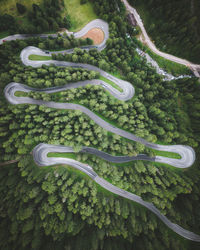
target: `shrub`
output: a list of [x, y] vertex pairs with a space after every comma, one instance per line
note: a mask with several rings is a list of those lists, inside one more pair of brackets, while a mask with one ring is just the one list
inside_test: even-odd
[[16, 5], [17, 9], [20, 14], [24, 14], [26, 11], [26, 7], [23, 5], [19, 3], [16, 3]]

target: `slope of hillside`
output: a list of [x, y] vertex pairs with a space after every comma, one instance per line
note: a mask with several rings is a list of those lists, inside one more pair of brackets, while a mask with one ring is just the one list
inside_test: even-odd
[[189, 60], [196, 63], [200, 62], [200, 17], [199, 13], [200, 9], [200, 5], [199, 1], [195, 0], [190, 1], [190, 0], [165, 1], [159, 0], [153, 0], [149, 1], [145, 0], [130, 0], [129, 2], [135, 7], [141, 16], [144, 22], [145, 27], [148, 33], [154, 41], [157, 47], [163, 51]]
[[0, 0], [0, 13], [3, 14], [8, 14], [14, 16], [22, 16], [18, 13], [16, 5], [17, 2], [24, 5], [27, 9], [27, 10], [31, 10], [32, 8], [32, 4], [36, 4], [39, 5], [44, 1], [42, 0], [28, 0], [30, 1], [24, 0], [19, 0], [21, 1], [13, 0]]

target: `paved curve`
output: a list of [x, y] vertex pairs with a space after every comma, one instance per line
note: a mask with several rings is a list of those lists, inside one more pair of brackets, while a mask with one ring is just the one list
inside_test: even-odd
[[[104, 39], [101, 44], [97, 45], [87, 46], [83, 46], [80, 48], [87, 50], [91, 49], [92, 48], [96, 48], [100, 51], [104, 49], [106, 46], [106, 42], [109, 37], [109, 29], [108, 24], [104, 21], [100, 19], [96, 19], [90, 22], [78, 32], [70, 32], [68, 31], [64, 32], [60, 32], [59, 34], [64, 35], [65, 33], [68, 35], [74, 35], [75, 38], [79, 38], [83, 36], [90, 30], [93, 28], [100, 28], [104, 33]], [[8, 41], [20, 39], [26, 39], [32, 37], [39, 37], [43, 38], [54, 37], [54, 38], [58, 36], [58, 34], [59, 33], [55, 34], [19, 34], [11, 35], [7, 37], [0, 39], [0, 46], [4, 41]], [[187, 76], [183, 76], [175, 77], [165, 72], [156, 65], [156, 62], [151, 65], [156, 68], [157, 73], [161, 75], [164, 75], [166, 81], [174, 79], [180, 79], [178, 78], [189, 77]], [[74, 49], [68, 49], [70, 50], [60, 51], [56, 53], [72, 53]], [[134, 9], [140, 20], [141, 20], [135, 9]], [[148, 54], [144, 56], [146, 56], [148, 61]], [[55, 52], [51, 53], [50, 51], [49, 54], [52, 54], [57, 52]], [[129, 7], [126, 6], [129, 11]], [[194, 73], [196, 72], [193, 68]]]
[[[133, 86], [128, 82], [115, 77], [108, 73], [102, 70], [95, 66], [87, 64], [79, 63], [75, 63], [63, 61], [50, 60], [44, 61], [37, 61], [29, 60], [29, 55], [33, 54], [38, 55], [46, 55], [46, 53], [40, 49], [32, 46], [29, 46], [22, 50], [21, 54], [20, 55], [22, 61], [26, 66], [39, 67], [40, 67], [45, 64], [45, 65], [49, 65], [53, 64], [57, 66], [71, 67], [78, 68], [82, 68], [99, 72], [102, 76], [110, 80], [120, 87], [123, 91], [121, 92], [109, 84], [101, 80], [95, 80], [87, 82], [85, 80], [85, 84], [82, 82], [76, 83], [77, 87], [85, 85], [88, 83], [96, 85], [102, 85], [102, 87], [106, 88], [110, 93], [118, 99], [121, 100], [125, 101], [131, 99], [134, 95], [135, 91]], [[53, 53], [61, 53], [59, 52], [50, 52]], [[68, 50], [64, 51], [68, 53]], [[71, 54], [71, 49], [70, 52]]]
[[[17, 97], [14, 95], [16, 91], [22, 91], [26, 92], [33, 91], [43, 91], [49, 93], [56, 92], [68, 88], [72, 88], [72, 84], [67, 86], [50, 88], [41, 90], [31, 88], [19, 83], [9, 83], [4, 90], [5, 96], [10, 103], [14, 104], [27, 103], [40, 105], [44, 105], [48, 107], [62, 109], [69, 109], [80, 110], [90, 117], [92, 119], [99, 125], [111, 132], [115, 133], [128, 139], [142, 143], [151, 148], [164, 151], [175, 152], [181, 155], [181, 159], [174, 159], [158, 156], [154, 158], [149, 158], [143, 155], [138, 155], [137, 157], [142, 159], [162, 162], [178, 167], [183, 168], [191, 166], [195, 160], [195, 153], [191, 147], [179, 145], [169, 146], [163, 146], [147, 142], [147, 141], [121, 129], [117, 128], [106, 122], [92, 112], [88, 109], [80, 105], [71, 103], [62, 103], [48, 102], [40, 100], [36, 100], [26, 97]], [[49, 160], [47, 154], [51, 148], [53, 151], [66, 152], [66, 147], [60, 146], [55, 146], [44, 144], [40, 144], [33, 150], [33, 156], [38, 165], [49, 165], [62, 163], [71, 165], [74, 167], [79, 169], [89, 175], [93, 180], [106, 189], [114, 193], [139, 203], [149, 209], [154, 213], [170, 228], [175, 232], [188, 239], [195, 241], [200, 241], [200, 236], [186, 230], [171, 222], [163, 215], [159, 211], [152, 203], [145, 202], [138, 196], [114, 186], [98, 176], [90, 166], [79, 162], [72, 159], [51, 157]], [[42, 63], [48, 64], [52, 62], [57, 65], [62, 66], [82, 67], [93, 70], [96, 70], [105, 77], [113, 81], [123, 89], [122, 96], [120, 94], [121, 92], [111, 88], [107, 85], [103, 85], [106, 89], [118, 99], [127, 100], [131, 98], [134, 94], [134, 89], [130, 83], [118, 79], [91, 65], [82, 64], [76, 64], [65, 62], [47, 61]], [[131, 159], [123, 156], [121, 157], [114, 157], [106, 153], [96, 150], [96, 149], [84, 147], [81, 151], [95, 154], [107, 160], [115, 162], [129, 161]], [[45, 53], [34, 47], [29, 47], [22, 51], [21, 56], [23, 62], [29, 64], [28, 55], [31, 50], [37, 50], [36, 53]], [[41, 62], [35, 62], [34, 67], [41, 66]], [[75, 83], [77, 87], [88, 83]], [[127, 88], [132, 91], [129, 96], [126, 92]], [[102, 43], [102, 46], [96, 48], [100, 50], [106, 45]], [[68, 53], [72, 53], [69, 50]], [[94, 84], [99, 84], [98, 82]], [[69, 150], [68, 146], [67, 150]]]
[[[113, 193], [128, 199], [138, 203], [152, 211], [157, 217], [161, 220], [171, 229], [178, 234], [187, 239], [195, 241], [200, 242], [200, 236], [183, 228], [176, 224], [171, 222], [167, 217], [160, 213], [160, 211], [151, 203], [145, 201], [139, 196], [126, 191], [115, 186], [103, 179], [99, 177], [92, 167], [88, 165], [69, 158], [55, 157], [47, 157], [48, 153], [53, 152], [74, 152], [73, 148], [64, 146], [59, 146], [41, 143], [34, 148], [33, 152], [33, 156], [36, 163], [40, 166], [48, 166], [58, 164], [67, 164], [72, 166], [84, 172], [90, 177], [97, 183], [104, 188]], [[80, 152], [86, 152], [92, 148], [85, 147], [84, 146]], [[108, 155], [108, 154], [97, 150], [96, 154], [99, 156], [99, 153], [104, 155]], [[122, 158], [120, 157], [114, 162], [122, 162], [123, 155]]]
[[[35, 54], [33, 55], [38, 55], [43, 56], [55, 54], [69, 54], [73, 53], [74, 49], [70, 49], [61, 51], [54, 51], [52, 52], [48, 51], [45, 52], [38, 48], [36, 47], [30, 46], [23, 49], [20, 56], [22, 61], [26, 66], [39, 67], [44, 64], [48, 65], [52, 63], [58, 66], [65, 66], [74, 65], [74, 67], [81, 66], [84, 68], [97, 71], [102, 73], [101, 74], [108, 78], [113, 78], [113, 76], [96, 67], [92, 65], [86, 64], [66, 62], [65, 63], [56, 61], [54, 60], [43, 61], [39, 61], [29, 60], [29, 56]], [[189, 75], [180, 75], [176, 77], [166, 72], [158, 66], [157, 62], [152, 59], [147, 53], [145, 53], [138, 48], [137, 47], [136, 51], [139, 55], [146, 58], [147, 62], [151, 64], [155, 69], [158, 74], [163, 76], [165, 78], [162, 80], [167, 81], [176, 80], [178, 79], [192, 77]], [[88, 50], [92, 48], [89, 46], [80, 47], [83, 49]], [[96, 48], [101, 51], [102, 47], [99, 48], [98, 46], [91, 46]], [[115, 81], [119, 81], [119, 79], [114, 77]], [[131, 84], [132, 88], [134, 87]], [[129, 86], [129, 90], [130, 92], [130, 88]]]
[[[64, 35], [65, 33], [68, 35], [74, 35], [75, 38], [79, 38], [83, 36], [90, 30], [93, 28], [101, 28], [104, 33], [104, 39], [102, 43], [98, 45], [94, 46], [90, 46], [90, 48], [94, 47], [99, 49], [102, 50], [106, 47], [106, 42], [109, 37], [109, 28], [107, 22], [104, 21], [100, 19], [95, 19], [90, 22], [79, 31], [77, 32], [71, 32], [65, 31], [67, 32], [62, 32], [59, 34]], [[35, 37], [47, 38], [50, 37], [56, 37], [59, 35], [57, 34], [14, 34], [16, 35], [11, 35], [4, 38], [0, 39], [0, 45], [3, 44], [4, 41], [10, 41], [19, 39], [23, 39], [23, 40], [28, 38]]]
[[144, 39], [145, 42], [152, 51], [158, 55], [169, 60], [186, 66], [191, 68], [196, 76], [199, 77], [200, 77], [199, 73], [198, 75], [198, 70], [200, 70], [200, 65], [196, 64], [195, 64], [184, 59], [182, 59], [172, 55], [159, 51], [149, 37], [143, 24], [142, 20], [137, 12], [135, 8], [134, 8], [129, 4], [127, 0], [121, 0], [124, 4], [128, 12], [132, 13], [134, 16], [137, 22], [137, 23], [141, 30], [143, 35]]
[[[81, 105], [72, 103], [59, 103], [40, 100], [36, 100], [28, 97], [18, 97], [14, 95], [16, 91], [28, 92], [33, 91], [41, 91], [41, 90], [28, 87], [28, 86], [18, 83], [12, 82], [6, 86], [4, 90], [5, 96], [10, 103], [15, 104], [22, 104], [24, 103], [40, 105], [44, 105], [51, 108], [62, 109], [80, 110], [88, 116], [93, 120], [100, 126], [108, 131], [119, 135], [123, 137], [143, 144], [147, 147], [157, 150], [161, 151], [165, 151], [177, 153], [181, 156], [181, 159], [177, 159], [160, 156], [155, 156], [155, 161], [168, 164], [174, 166], [178, 168], [185, 168], [189, 167], [194, 163], [195, 159], [195, 152], [191, 147], [182, 145], [161, 145], [148, 142], [145, 140], [119, 128], [115, 127], [104, 120], [91, 111], [87, 108]], [[42, 92], [52, 93], [60, 91], [59, 90], [63, 90], [66, 86], [62, 87], [50, 88], [46, 90], [44, 88]]]

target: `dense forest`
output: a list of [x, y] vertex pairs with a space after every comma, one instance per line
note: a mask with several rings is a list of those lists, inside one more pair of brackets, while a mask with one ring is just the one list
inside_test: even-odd
[[135, 7], [143, 19], [145, 27], [148, 33], [155, 43], [157, 47], [166, 52], [189, 60], [195, 63], [200, 63], [200, 14], [199, 16], [200, 8], [200, 1], [196, 0], [169, 0], [165, 1], [161, 0], [130, 0], [129, 2]]
[[[73, 54], [53, 55], [53, 59], [89, 63], [131, 82], [136, 90], [135, 96], [127, 102], [117, 100], [100, 86], [89, 85], [52, 94], [46, 94], [41, 92], [17, 93], [15, 95], [27, 95], [35, 99], [42, 99], [48, 101], [78, 103], [88, 108], [114, 125], [152, 142], [164, 144], [181, 144], [193, 146], [197, 154], [196, 164], [187, 170], [178, 170], [170, 166], [154, 162], [138, 161], [121, 164], [110, 163], [95, 156], [79, 152], [80, 146], [90, 146], [115, 155], [128, 155], [132, 156], [142, 153], [152, 156], [159, 154], [139, 143], [133, 142], [104, 130], [79, 111], [60, 110], [34, 105], [9, 105], [3, 95], [3, 89], [8, 83], [13, 81], [37, 88], [60, 86], [73, 82], [100, 78], [98, 72], [77, 68], [49, 66], [44, 65], [40, 68], [25, 67], [20, 61], [19, 54], [22, 49], [30, 45], [52, 50], [72, 48], [91, 43], [91, 40], [76, 40], [73, 36], [43, 39], [38, 37], [7, 42], [0, 46], [0, 102], [0, 157], [1, 161], [0, 182], [0, 249], [8, 250], [13, 249], [42, 249], [109, 250], [113, 249], [126, 250], [138, 249], [157, 250], [174, 249], [186, 250], [199, 248], [199, 244], [190, 242], [173, 233], [153, 214], [148, 210], [135, 203], [114, 195], [101, 188], [83, 173], [68, 166], [39, 167], [35, 164], [31, 153], [33, 148], [41, 142], [74, 147], [75, 153], [66, 156], [91, 165], [98, 175], [119, 187], [141, 196], [145, 200], [151, 202], [172, 221], [191, 231], [200, 234], [200, 184], [199, 156], [200, 130], [200, 105], [198, 104], [200, 96], [200, 85], [196, 78], [166, 82], [135, 51], [137, 44], [135, 37], [137, 31], [128, 24], [123, 4], [118, 0], [95, 0], [94, 8], [100, 18], [106, 20], [109, 24], [110, 37], [105, 50], [99, 52], [95, 49], [87, 51], [76, 48]], [[15, 160], [14, 164], [2, 165], [11, 160]], [[126, 37], [127, 32], [132, 38]]]
[[19, 14], [26, 14], [27, 18], [27, 21], [19, 25], [16, 18], [11, 15], [6, 13], [4, 14], [0, 14], [0, 21], [1, 25], [0, 27], [0, 31], [9, 31], [11, 34], [16, 33], [30, 33], [28, 34], [40, 33], [46, 31], [58, 31], [59, 27], [62, 28], [64, 27], [68, 29], [71, 25], [69, 16], [67, 14], [64, 18], [61, 16], [61, 12], [64, 6], [64, 0], [43, 0], [43, 4], [44, 5], [40, 6], [36, 4], [32, 4], [32, 10], [26, 10], [25, 6], [19, 3], [15, 3]]

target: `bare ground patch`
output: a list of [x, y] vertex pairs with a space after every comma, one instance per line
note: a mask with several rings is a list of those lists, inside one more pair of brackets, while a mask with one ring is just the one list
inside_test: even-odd
[[95, 45], [97, 45], [103, 42], [104, 38], [104, 33], [101, 29], [97, 28], [94, 28], [90, 30], [81, 38], [88, 38], [92, 39]]

